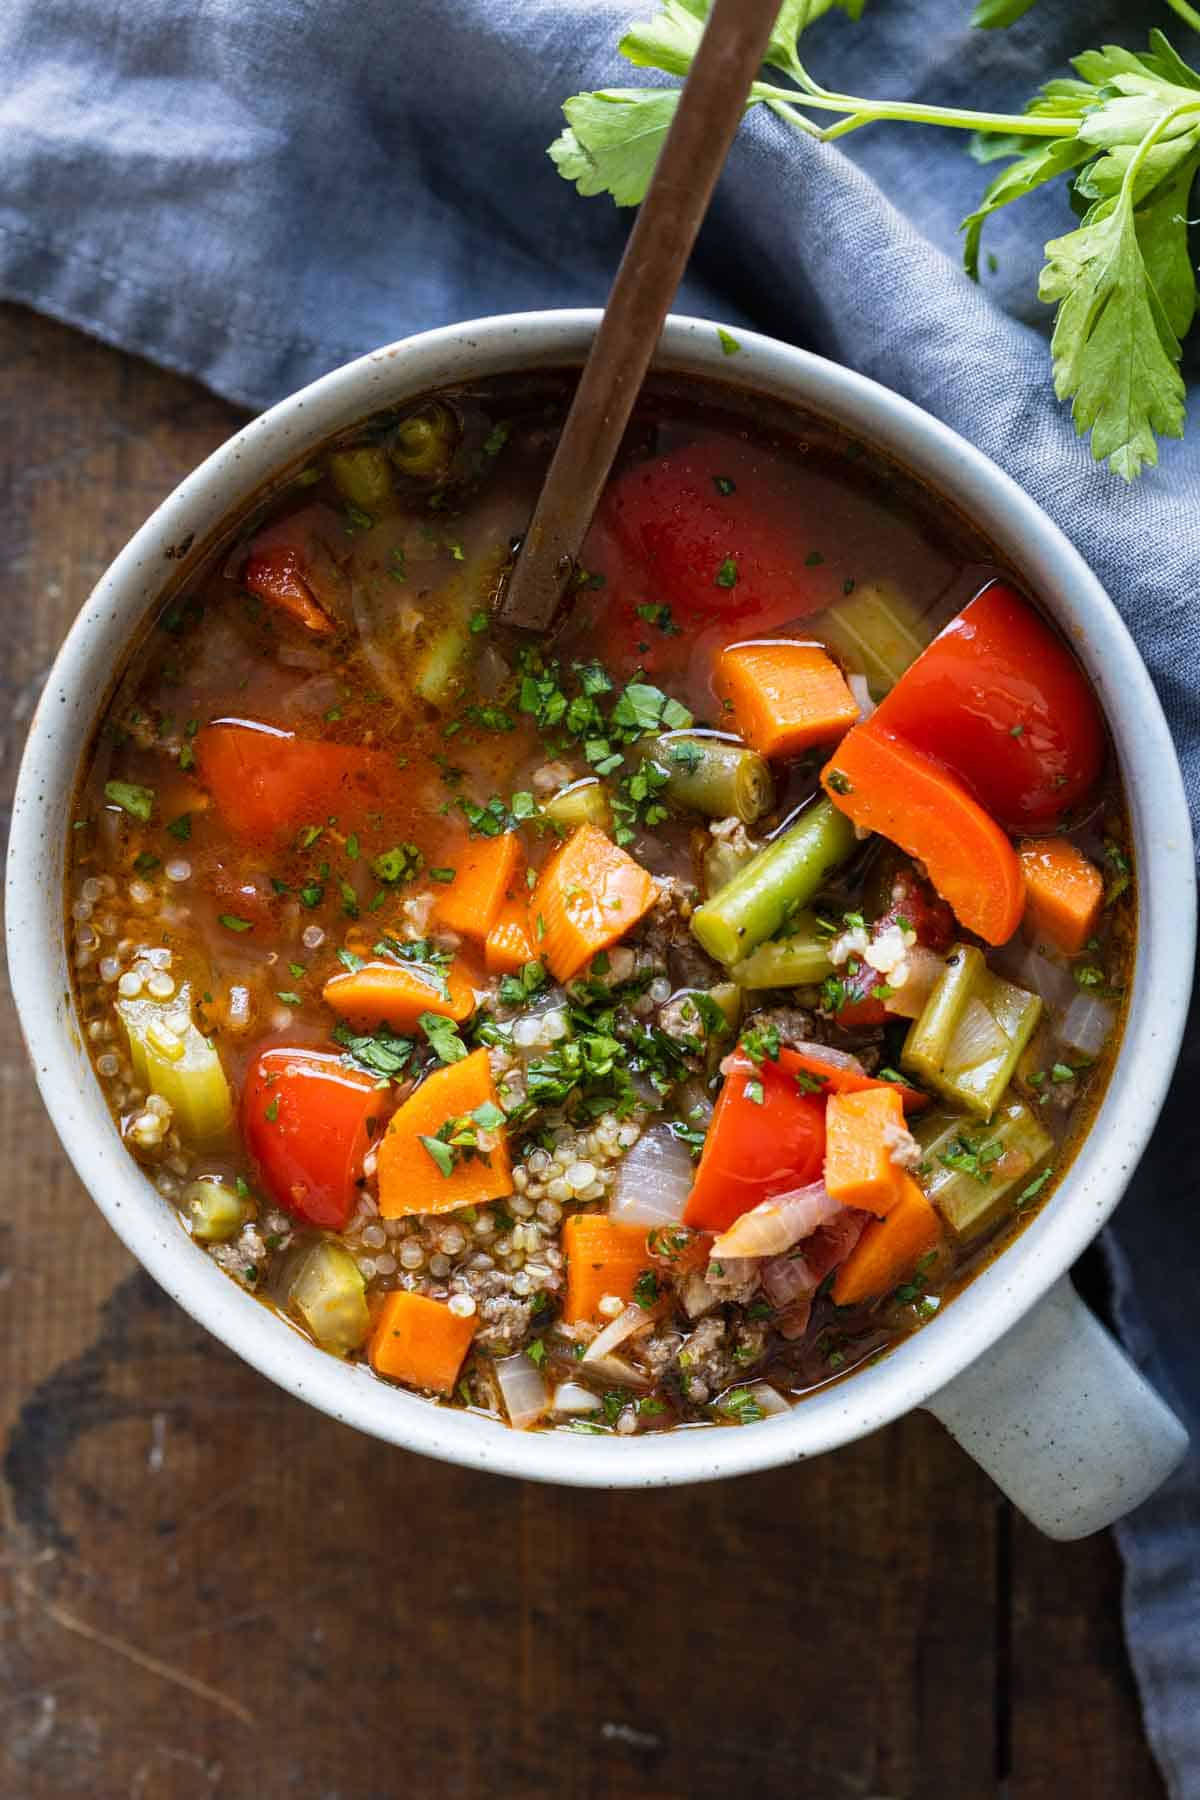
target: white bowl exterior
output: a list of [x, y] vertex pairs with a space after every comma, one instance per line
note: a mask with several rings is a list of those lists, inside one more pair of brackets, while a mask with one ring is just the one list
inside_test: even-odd
[[195, 1318], [273, 1381], [342, 1421], [407, 1448], [492, 1472], [577, 1485], [640, 1487], [732, 1476], [812, 1456], [878, 1428], [923, 1402], [1005, 1333], [1084, 1250], [1115, 1206], [1146, 1144], [1166, 1093], [1184, 1027], [1195, 939], [1195, 889], [1190, 821], [1173, 746], [1156, 694], [1124, 623], [1077, 551], [1016, 484], [947, 427], [881, 386], [806, 352], [739, 330], [739, 354], [725, 355], [713, 323], [671, 317], [654, 368], [707, 377], [826, 415], [890, 454], [960, 508], [1007, 555], [1068, 636], [1105, 704], [1130, 802], [1139, 886], [1140, 925], [1133, 987], [1119, 1063], [1094, 1124], [1058, 1191], [1031, 1225], [936, 1319], [882, 1361], [810, 1396], [789, 1412], [746, 1429], [683, 1430], [626, 1441], [561, 1432], [525, 1433], [419, 1399], [319, 1350], [227, 1277], [194, 1244], [121, 1143], [78, 1035], [70, 993], [62, 904], [69, 811], [81, 763], [116, 668], [175, 567], [166, 552], [192, 536], [199, 547], [278, 469], [372, 412], [449, 384], [583, 361], [600, 315], [592, 310], [508, 315], [435, 331], [369, 354], [280, 403], [236, 434], [173, 492], [117, 558], [77, 617], [52, 670], [30, 732], [17, 787], [7, 878], [9, 960], [15, 997], [43, 1099], [75, 1167], [114, 1229], [155, 1279]]

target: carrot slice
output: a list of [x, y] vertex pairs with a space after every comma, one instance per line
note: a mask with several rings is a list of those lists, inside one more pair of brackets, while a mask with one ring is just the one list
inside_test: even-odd
[[379, 961], [366, 963], [361, 969], [337, 974], [324, 985], [322, 999], [342, 1018], [369, 1026], [384, 1022], [399, 1031], [416, 1030], [421, 1013], [431, 1012], [462, 1023], [476, 1010], [474, 988], [457, 960], [447, 973], [444, 985], [436, 973], [417, 964], [405, 965]]
[[871, 1221], [835, 1276], [831, 1295], [837, 1305], [848, 1306], [885, 1295], [912, 1273], [921, 1259], [940, 1242], [941, 1229], [937, 1214], [914, 1179], [901, 1171], [899, 1198], [885, 1218]]
[[519, 867], [523, 860], [520, 841], [515, 833], [506, 833], [473, 845], [458, 865], [453, 882], [437, 900], [432, 917], [440, 927], [470, 938], [485, 941], [505, 900], [506, 892], [514, 887]]
[[556, 979], [563, 983], [577, 975], [594, 956], [624, 936], [656, 901], [658, 889], [647, 871], [592, 824], [581, 825], [543, 867], [530, 902], [529, 915], [534, 924], [535, 943]]
[[223, 719], [203, 726], [193, 742], [197, 771], [224, 822], [240, 839], [261, 844], [276, 844], [307, 824], [323, 824], [335, 816], [339, 831], [360, 833], [369, 844], [379, 841], [379, 818], [411, 813], [411, 801], [405, 798], [400, 771], [390, 755], [353, 746], [299, 737], [289, 731], [250, 721]]
[[503, 1125], [487, 1132], [494, 1145], [486, 1155], [472, 1155], [448, 1145], [454, 1164], [445, 1175], [434, 1152], [421, 1141], [424, 1137], [440, 1141], [437, 1134], [452, 1121], [469, 1121], [478, 1108], [498, 1105], [486, 1049], [481, 1049], [430, 1074], [395, 1112], [378, 1150], [379, 1211], [384, 1218], [397, 1218], [419, 1213], [440, 1213], [498, 1198], [512, 1193], [511, 1164]]
[[992, 944], [1007, 942], [1019, 924], [1025, 900], [1024, 883], [1014, 847], [993, 819], [977, 804], [959, 779], [930, 758], [884, 730], [872, 718], [851, 730], [821, 774], [822, 784], [833, 803], [862, 829], [879, 833], [925, 864], [931, 882], [965, 927]]
[[792, 756], [816, 744], [830, 742], [842, 736], [859, 719], [859, 708], [840, 670], [820, 645], [786, 640], [735, 643], [721, 652], [716, 662], [715, 683], [719, 695], [732, 701], [738, 731], [749, 745], [765, 757]]
[[1078, 954], [1095, 931], [1103, 902], [1104, 884], [1100, 871], [1067, 839], [1055, 837], [1020, 842], [1018, 855], [1026, 886], [1025, 927], [1031, 936], [1043, 938], [1066, 954]]
[[485, 942], [485, 960], [487, 971], [494, 974], [515, 974], [528, 963], [536, 959], [536, 953], [529, 927], [527, 898], [513, 898], [504, 900]]
[[880, 1087], [854, 1093], [831, 1094], [826, 1109], [825, 1188], [831, 1198], [846, 1206], [866, 1211], [881, 1217], [889, 1213], [900, 1199], [900, 1167], [890, 1159], [896, 1135], [905, 1129], [900, 1093]]
[[387, 1295], [368, 1346], [369, 1361], [377, 1374], [423, 1390], [450, 1396], [472, 1340], [477, 1322], [475, 1317], [459, 1317], [445, 1303], [401, 1289]]
[[633, 1289], [639, 1275], [651, 1267], [645, 1228], [616, 1224], [602, 1214], [573, 1214], [563, 1225], [563, 1246], [567, 1259], [567, 1280], [563, 1317], [567, 1323], [597, 1319], [600, 1299], [613, 1295], [628, 1304], [633, 1298]]

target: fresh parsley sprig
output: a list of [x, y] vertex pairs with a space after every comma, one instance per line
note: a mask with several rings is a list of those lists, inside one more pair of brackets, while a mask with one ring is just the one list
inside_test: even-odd
[[[1200, 76], [1155, 28], [1141, 53], [1108, 44], [1074, 59], [1075, 78], [1050, 79], [1018, 114], [853, 96], [827, 89], [813, 79], [798, 54], [798, 37], [836, 0], [784, 0], [766, 54], [764, 76], [750, 87], [746, 110], [761, 105], [803, 134], [829, 141], [879, 121], [900, 121], [972, 131], [974, 153], [981, 162], [1007, 161], [963, 224], [965, 267], [976, 277], [982, 230], [991, 214], [1060, 176], [1068, 177], [1081, 224], [1047, 244], [1038, 296], [1057, 308], [1051, 347], [1055, 392], [1072, 404], [1077, 433], [1090, 434], [1092, 454], [1129, 482], [1158, 460], [1157, 439], [1183, 434], [1186, 396], [1180, 370], [1183, 339], [1192, 326], [1197, 308], [1196, 274], [1188, 254], [1189, 199], [1200, 167]], [[608, 193], [619, 206], [639, 204], [678, 105], [680, 88], [633, 87], [573, 95], [562, 106], [568, 125], [548, 150], [560, 173], [586, 195]], [[618, 48], [632, 64], [686, 77], [700, 43], [711, 0], [662, 0], [658, 13], [627, 31]], [[981, 0], [974, 22], [987, 27], [1009, 24], [1027, 10], [1031, 0]], [[1200, 13], [1186, 0], [1166, 0], [1179, 19], [1200, 33]], [[838, 0], [843, 11], [857, 20], [865, 0]]]

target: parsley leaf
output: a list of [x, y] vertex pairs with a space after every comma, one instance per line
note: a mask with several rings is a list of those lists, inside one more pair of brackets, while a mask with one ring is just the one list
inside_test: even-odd
[[468, 1054], [453, 1020], [426, 1010], [419, 1015], [418, 1023], [425, 1035], [430, 1046], [443, 1064], [450, 1064], [464, 1058]]

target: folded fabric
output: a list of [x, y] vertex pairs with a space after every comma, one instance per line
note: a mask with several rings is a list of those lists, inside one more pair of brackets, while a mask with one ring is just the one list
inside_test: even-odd
[[[493, 312], [601, 302], [630, 222], [605, 199], [581, 200], [543, 154], [560, 126], [559, 101], [577, 90], [640, 80], [614, 53], [631, 0], [531, 0], [505, 8], [480, 0], [209, 0], [9, 0], [0, 20], [0, 292], [200, 379], [232, 399], [260, 406], [363, 350], [423, 328]], [[761, 109], [747, 122], [724, 175], [680, 298], [681, 309], [755, 327], [826, 353], [908, 395], [982, 447], [1048, 510], [1095, 568], [1135, 633], [1173, 725], [1195, 818], [1200, 811], [1200, 612], [1200, 421], [1193, 370], [1193, 434], [1131, 490], [1095, 464], [1051, 391], [1046, 310], [1034, 298], [1041, 243], [1072, 220], [1060, 182], [988, 224], [989, 267], [979, 288], [959, 271], [956, 224], [976, 203], [985, 179], [958, 133], [878, 125], [830, 146], [812, 143]], [[1138, 46], [1153, 15], [1195, 62], [1200, 45], [1163, 5], [1038, 5], [1004, 35], [970, 30], [968, 0], [895, 0], [855, 24], [825, 17], [804, 40], [811, 68], [841, 90], [1014, 110], [1076, 51], [1110, 40]], [[1165, 1491], [1121, 1527], [1129, 1588], [1128, 1627], [1153, 1742], [1175, 1795], [1200, 1794], [1200, 1472], [1194, 1458]], [[1191, 1083], [1182, 1089], [1115, 1227], [1112, 1249], [1125, 1339], [1200, 1431], [1200, 1332], [1184, 1245], [1196, 1241], [1186, 1179], [1200, 1161]]]

